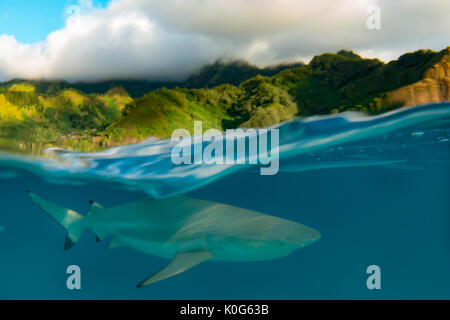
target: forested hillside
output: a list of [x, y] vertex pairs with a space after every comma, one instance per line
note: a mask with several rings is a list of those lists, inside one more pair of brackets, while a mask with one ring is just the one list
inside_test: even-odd
[[[260, 69], [243, 62], [224, 63], [218, 62], [205, 67], [182, 83], [157, 83], [146, 81], [107, 81], [93, 84], [81, 83], [75, 84], [59, 81], [33, 81], [15, 80], [0, 84], [0, 147], [37, 152], [48, 145], [87, 151], [97, 150], [110, 146], [138, 142], [152, 136], [160, 138], [169, 137], [174, 129], [180, 128], [193, 129], [193, 120], [202, 120], [204, 130], [211, 128], [224, 129], [240, 127], [263, 127], [276, 124], [300, 116], [335, 113], [351, 110], [365, 111], [374, 114], [402, 107], [450, 100], [450, 52], [447, 48], [439, 52], [421, 50], [403, 55], [399, 59], [386, 64], [376, 59], [364, 59], [350, 50], [318, 55], [307, 65], [301, 63]], [[134, 94], [129, 94], [130, 87]]]

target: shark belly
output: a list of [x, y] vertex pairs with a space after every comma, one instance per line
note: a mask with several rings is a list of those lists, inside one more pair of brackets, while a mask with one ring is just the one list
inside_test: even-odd
[[172, 259], [178, 252], [209, 251], [212, 256], [211, 260], [218, 261], [259, 261], [280, 258], [291, 253], [294, 250], [285, 250], [276, 244], [258, 241], [252, 241], [236, 239], [223, 239], [217, 240], [215, 236], [207, 235], [196, 238], [172, 242], [164, 241], [164, 242], [121, 235], [119, 233], [118, 238], [123, 244], [143, 253], [167, 259]]
[[297, 248], [285, 246], [280, 241], [264, 241], [251, 239], [229, 238], [225, 238], [215, 242], [209, 246], [209, 250], [213, 253], [213, 258], [210, 260], [223, 261], [258, 261], [269, 260], [283, 257], [292, 253]]
[[121, 240], [122, 243], [136, 250], [146, 254], [155, 256], [167, 259], [171, 259], [179, 252], [185, 252], [201, 250], [208, 250], [204, 240], [200, 239], [194, 239], [187, 241], [179, 242], [175, 242], [159, 241], [148, 239], [144, 239], [137, 237], [132, 237], [119, 234], [117, 237]]

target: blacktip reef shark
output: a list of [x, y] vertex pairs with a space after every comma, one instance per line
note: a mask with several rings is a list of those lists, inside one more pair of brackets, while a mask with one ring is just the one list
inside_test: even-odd
[[228, 205], [180, 196], [161, 200], [149, 198], [111, 208], [104, 208], [98, 203], [91, 201], [88, 216], [83, 216], [76, 212], [45, 200], [33, 193], [27, 192], [33, 202], [67, 230], [65, 250], [70, 249], [79, 239], [86, 228], [93, 230], [100, 241], [109, 235], [113, 237], [106, 248], [110, 249], [123, 246], [128, 246], [144, 253], [172, 260], [167, 266], [140, 283], [137, 287], [142, 287], [168, 278], [181, 273], [207, 260], [224, 261], [256, 261], [273, 259], [286, 256], [298, 249], [317, 241], [322, 236], [318, 231], [295, 222]]

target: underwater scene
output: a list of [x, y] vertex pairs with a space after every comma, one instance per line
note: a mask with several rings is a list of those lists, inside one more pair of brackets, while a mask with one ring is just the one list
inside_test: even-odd
[[[360, 112], [345, 112], [337, 114], [297, 118], [268, 128], [278, 132], [279, 143], [263, 150], [260, 139], [257, 156], [279, 155], [276, 173], [263, 175], [261, 169], [268, 166], [244, 161], [240, 164], [196, 163], [176, 165], [172, 162], [173, 140], [152, 138], [135, 144], [112, 147], [98, 152], [79, 152], [53, 147], [38, 155], [1, 151], [0, 159], [0, 299], [450, 299], [450, 103], [435, 103], [397, 110], [375, 116]], [[203, 151], [208, 143], [194, 138], [191, 144], [183, 145], [194, 154]], [[69, 290], [75, 273], [78, 277], [74, 282], [78, 290]], [[246, 149], [243, 160], [256, 156]], [[241, 134], [235, 140], [246, 142], [249, 138]]]

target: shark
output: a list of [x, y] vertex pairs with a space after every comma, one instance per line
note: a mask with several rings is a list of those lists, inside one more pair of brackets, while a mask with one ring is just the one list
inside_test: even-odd
[[296, 250], [311, 244], [320, 239], [322, 235], [316, 230], [298, 223], [273, 216], [225, 204], [191, 198], [183, 195], [165, 199], [155, 199], [148, 197], [141, 200], [109, 208], [104, 207], [91, 199], [89, 213], [85, 217], [72, 210], [46, 200], [31, 192], [27, 192], [32, 201], [64, 228], [67, 232], [65, 250], [71, 249], [79, 240], [87, 227], [96, 234], [98, 242], [108, 238], [106, 249], [128, 246], [143, 253], [171, 260], [167, 266], [148, 277], [136, 286], [140, 288], [182, 273], [206, 261], [261, 261], [285, 257]]

